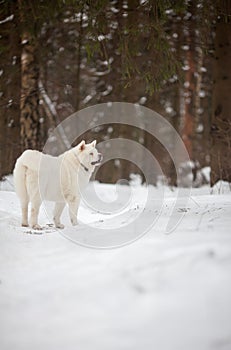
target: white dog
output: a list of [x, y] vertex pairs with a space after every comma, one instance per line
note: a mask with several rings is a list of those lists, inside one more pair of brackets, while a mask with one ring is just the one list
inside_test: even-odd
[[80, 201], [81, 193], [88, 183], [96, 165], [99, 165], [102, 159], [101, 154], [95, 149], [96, 141], [86, 145], [84, 140], [80, 144], [57, 157], [55, 157], [33, 150], [27, 150], [17, 159], [14, 171], [14, 180], [16, 192], [20, 200], [22, 213], [22, 226], [28, 226], [28, 204], [31, 202], [30, 226], [35, 229], [42, 229], [38, 224], [38, 215], [42, 200], [55, 201], [54, 218], [54, 223], [57, 228], [65, 228], [60, 222], [60, 217], [66, 203], [68, 203], [70, 219], [73, 225], [77, 225], [77, 214]]

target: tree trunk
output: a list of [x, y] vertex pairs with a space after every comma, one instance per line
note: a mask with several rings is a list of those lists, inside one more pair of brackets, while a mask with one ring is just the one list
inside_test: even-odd
[[0, 109], [0, 179], [5, 175], [11, 173], [16, 159], [20, 153], [19, 125], [20, 111], [19, 105], [20, 103], [20, 58], [21, 54], [20, 39], [18, 28], [18, 20], [17, 16], [12, 17], [11, 15], [17, 12], [17, 4], [11, 0], [3, 10], [2, 16], [4, 14], [3, 18], [13, 18], [1, 24], [1, 43], [0, 64], [1, 68], [0, 85], [1, 98]]
[[77, 63], [76, 82], [76, 91], [75, 110], [77, 111], [79, 110], [81, 98], [81, 92], [80, 88], [81, 80], [81, 70], [82, 58], [82, 54], [83, 36], [83, 9], [81, 9], [80, 15], [80, 19], [78, 35], [78, 40], [77, 59]]
[[21, 139], [22, 149], [33, 148], [31, 149], [39, 148], [40, 125], [39, 106], [39, 90], [38, 86], [39, 78], [39, 67], [37, 59], [37, 47], [35, 39], [31, 34], [27, 33], [23, 33], [22, 38], [22, 45], [21, 68], [21, 96], [20, 111], [21, 109], [20, 119], [21, 133], [20, 131]]
[[231, 36], [230, 23], [228, 23], [223, 20], [216, 24], [215, 55], [213, 71], [213, 77], [214, 87], [213, 91], [212, 112], [211, 135], [211, 187], [219, 180], [225, 180], [231, 182], [231, 164], [230, 160], [231, 142], [231, 100], [230, 96], [231, 86], [231, 68], [230, 64], [231, 60]]

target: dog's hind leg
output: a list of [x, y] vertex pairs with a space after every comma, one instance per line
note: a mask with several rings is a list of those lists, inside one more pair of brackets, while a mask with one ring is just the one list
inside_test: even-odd
[[64, 227], [64, 225], [60, 223], [60, 217], [65, 206], [65, 202], [56, 202], [54, 211], [54, 215], [53, 219], [55, 224], [55, 227], [58, 228], [63, 229]]
[[20, 200], [22, 216], [21, 226], [28, 226], [28, 210], [29, 198], [27, 189], [26, 182], [27, 167], [22, 164], [21, 158], [19, 158], [16, 163], [14, 170], [14, 180], [15, 190]]
[[37, 229], [42, 229], [40, 225], [38, 223], [38, 216], [41, 203], [41, 202], [40, 198], [36, 198], [35, 200], [31, 201], [31, 209], [30, 224], [32, 228]]
[[21, 225], [25, 227], [29, 226], [28, 225], [28, 209], [29, 199], [28, 197], [20, 200], [21, 204], [22, 218], [22, 220]]

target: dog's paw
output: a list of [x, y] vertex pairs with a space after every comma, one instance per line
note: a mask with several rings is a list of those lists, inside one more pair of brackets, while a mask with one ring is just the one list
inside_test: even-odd
[[60, 224], [56, 224], [55, 227], [59, 229], [64, 229], [65, 226], [63, 224], [59, 223]]
[[23, 223], [25, 222], [21, 223], [21, 227], [28, 227], [29, 226], [28, 223]]
[[42, 230], [42, 227], [38, 224], [34, 224], [36, 225], [32, 225], [32, 229], [37, 230]]
[[72, 218], [71, 222], [73, 226], [74, 226], [78, 225], [78, 221], [75, 219], [74, 221]]

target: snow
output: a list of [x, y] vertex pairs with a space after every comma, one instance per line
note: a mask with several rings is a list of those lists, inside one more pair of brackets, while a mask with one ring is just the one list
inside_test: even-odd
[[[3, 350], [51, 349], [111, 350], [138, 350], [142, 349], [175, 350], [231, 350], [231, 193], [229, 184], [221, 182], [212, 190], [207, 186], [193, 189], [187, 205], [177, 209], [185, 215], [174, 231], [168, 235], [163, 232], [169, 217], [176, 192], [176, 188], [150, 187], [154, 207], [165, 193], [161, 212], [156, 223], [147, 234], [134, 242], [117, 249], [91, 249], [73, 243], [69, 238], [74, 231], [65, 215], [66, 228], [61, 232], [48, 225], [47, 217], [42, 210], [40, 219], [45, 228], [40, 232], [20, 227], [20, 215], [19, 204], [13, 189], [11, 177], [0, 183], [0, 315], [1, 328], [0, 347]], [[109, 228], [112, 222], [119, 227], [121, 223], [121, 216], [126, 217], [126, 206], [121, 215], [95, 211], [82, 201], [79, 214], [80, 224], [76, 232], [87, 239], [89, 234], [87, 222], [98, 228], [105, 225]], [[119, 197], [122, 204], [127, 202], [127, 193], [131, 193], [129, 186], [119, 186], [119, 194], [114, 185], [90, 183], [87, 192], [87, 198], [93, 202], [96, 195], [107, 202], [108, 211], [110, 211], [110, 199]], [[131, 191], [135, 193], [134, 200], [129, 201], [130, 219], [138, 215], [145, 220], [135, 208], [142, 205], [147, 189], [136, 182]], [[154, 216], [154, 210], [147, 213]]]
[[14, 15], [13, 14], [7, 17], [3, 20], [0, 21], [0, 24], [4, 24], [5, 23], [13, 20], [14, 19]]

